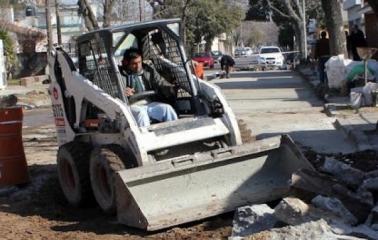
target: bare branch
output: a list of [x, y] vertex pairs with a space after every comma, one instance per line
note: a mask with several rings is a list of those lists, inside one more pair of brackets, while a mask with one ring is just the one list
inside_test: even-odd
[[280, 10], [278, 8], [274, 7], [270, 0], [267, 0], [268, 5], [270, 9], [271, 9], [280, 15], [285, 18], [292, 19], [292, 17], [284, 13]]
[[299, 16], [298, 15], [295, 11], [292, 5], [292, 0], [285, 0], [285, 7], [287, 10], [290, 16], [296, 21], [301, 22], [303, 18], [302, 18]]

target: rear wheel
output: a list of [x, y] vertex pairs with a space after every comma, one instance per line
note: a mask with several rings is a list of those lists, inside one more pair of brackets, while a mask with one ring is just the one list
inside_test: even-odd
[[66, 199], [71, 205], [76, 206], [81, 206], [90, 201], [93, 200], [93, 196], [90, 182], [89, 173], [89, 155], [92, 147], [88, 144], [80, 142], [71, 142], [61, 146], [58, 151], [57, 160], [57, 167], [59, 180], [61, 188]]
[[128, 168], [135, 167], [135, 164], [125, 164], [124, 162], [127, 157], [125, 153], [121, 147], [117, 145], [108, 145], [93, 149], [90, 159], [90, 175], [91, 183], [94, 195], [97, 202], [103, 211], [110, 214], [114, 214], [116, 210], [115, 176], [116, 172]]

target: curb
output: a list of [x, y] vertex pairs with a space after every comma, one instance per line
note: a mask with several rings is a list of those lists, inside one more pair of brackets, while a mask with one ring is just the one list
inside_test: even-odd
[[351, 109], [350, 105], [349, 104], [335, 103], [325, 103], [324, 106], [324, 110], [327, 115], [327, 116], [332, 117], [340, 115], [341, 114], [337, 112], [340, 110], [346, 110]]
[[213, 73], [215, 74], [206, 75], [205, 78], [207, 81], [210, 81], [217, 78], [217, 76], [218, 78], [217, 73]]
[[[338, 110], [343, 110], [350, 109], [350, 105], [341, 103], [331, 103], [327, 100], [329, 99], [325, 99], [319, 98], [325, 102], [323, 105], [325, 114], [330, 117], [335, 117], [336, 115], [336, 119], [333, 124], [336, 129], [342, 131], [346, 135], [349, 140], [351, 140], [356, 147], [358, 151], [373, 150], [374, 146], [370, 144], [367, 135], [362, 131], [357, 129], [346, 119], [342, 118], [338, 118], [339, 115]], [[316, 87], [313, 82], [308, 76], [298, 69], [294, 70], [316, 91]]]
[[358, 130], [351, 125], [347, 119], [339, 119], [337, 118], [333, 125], [335, 126], [335, 128], [340, 130], [345, 133], [348, 138], [349, 139], [354, 143], [357, 148], [358, 151], [373, 150], [374, 148], [369, 142], [369, 141], [366, 135], [363, 131]]

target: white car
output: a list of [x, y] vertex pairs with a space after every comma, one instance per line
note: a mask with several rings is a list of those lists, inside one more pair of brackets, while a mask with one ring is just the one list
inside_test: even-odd
[[284, 64], [284, 57], [279, 47], [273, 46], [263, 46], [265, 47], [261, 47], [259, 52], [258, 59], [258, 63], [261, 67], [266, 68], [272, 67], [273, 68], [283, 68]]
[[246, 56], [252, 56], [253, 55], [253, 51], [251, 47], [245, 47], [244, 49], [246, 53]]

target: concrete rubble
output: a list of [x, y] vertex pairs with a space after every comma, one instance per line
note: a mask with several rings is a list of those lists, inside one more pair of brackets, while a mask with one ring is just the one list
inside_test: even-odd
[[338, 217], [342, 219], [345, 223], [353, 225], [357, 224], [358, 220], [356, 218], [343, 204], [339, 199], [335, 198], [323, 197], [325, 196], [318, 195], [318, 196], [313, 199], [312, 199], [311, 203], [312, 203], [314, 207], [321, 209], [325, 211], [328, 211], [334, 214]]
[[[378, 171], [364, 172], [351, 166], [348, 161], [340, 161], [331, 157], [326, 157], [319, 168], [321, 172], [302, 170], [294, 174], [291, 182], [294, 195], [282, 199], [274, 209], [261, 205], [254, 205], [240, 208], [235, 213], [232, 239], [303, 239], [378, 239], [378, 202], [376, 197], [378, 193]], [[271, 221], [266, 221], [268, 215]], [[294, 196], [302, 197], [302, 200]]]
[[277, 223], [277, 218], [273, 214], [274, 210], [264, 203], [260, 205], [245, 206], [237, 209], [233, 222], [232, 236], [236, 236], [243, 237], [273, 228]]
[[322, 220], [307, 222], [299, 225], [293, 226], [288, 226], [281, 228], [272, 229], [271, 231], [267, 232], [262, 232], [254, 235], [247, 239], [286, 240], [355, 240], [366, 239], [363, 238], [334, 233], [332, 228], [326, 221], [321, 219]]
[[321, 166], [321, 171], [328, 173], [332, 175], [343, 183], [347, 185], [355, 186], [359, 186], [362, 182], [364, 178], [365, 177], [363, 172], [357, 169], [353, 168], [349, 165], [332, 158], [326, 158], [322, 167]]

